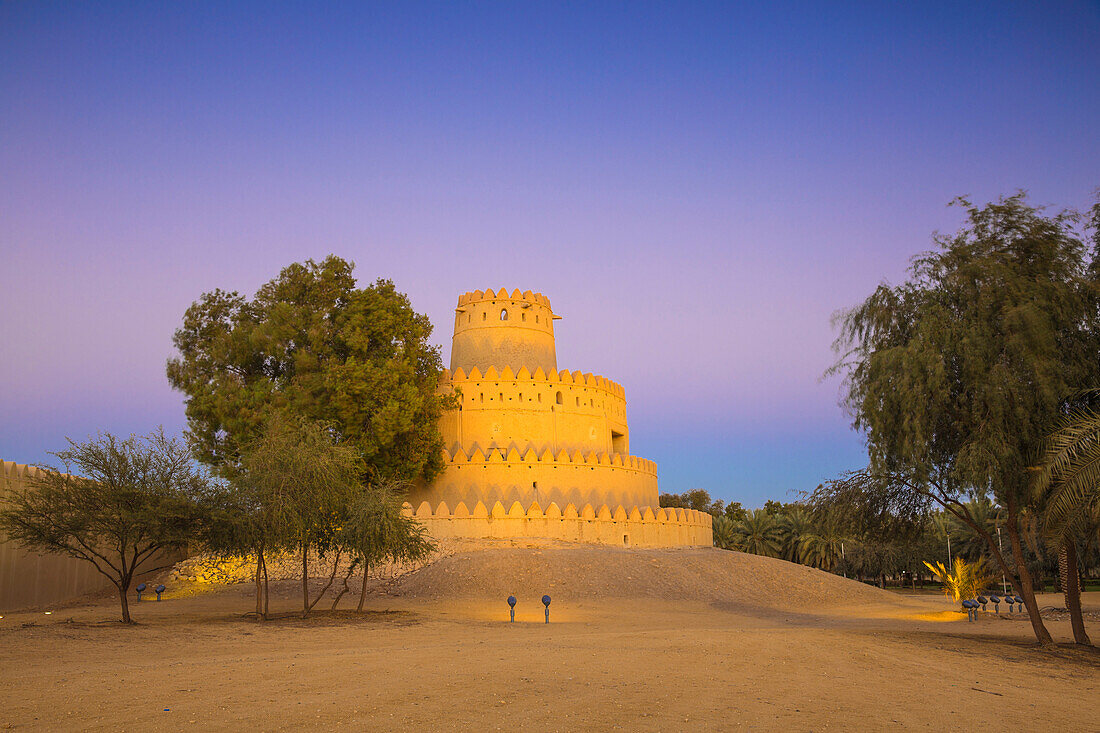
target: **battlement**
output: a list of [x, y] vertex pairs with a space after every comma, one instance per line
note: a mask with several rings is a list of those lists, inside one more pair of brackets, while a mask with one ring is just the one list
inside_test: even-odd
[[456, 445], [453, 450], [442, 450], [444, 461], [449, 465], [484, 464], [554, 464], [579, 466], [617, 468], [657, 475], [657, 466], [655, 462], [638, 456], [594, 451], [583, 452], [579, 450], [569, 451], [563, 449], [556, 454], [548, 447], [539, 448], [530, 444], [521, 451], [514, 445], [507, 448], [492, 448], [484, 450], [475, 442], [469, 453]]
[[549, 299], [541, 293], [533, 293], [529, 290], [521, 292], [516, 288], [509, 294], [506, 288], [500, 288], [497, 292], [490, 288], [484, 291], [478, 290], [465, 293], [459, 296], [458, 303], [459, 307], [481, 301], [505, 300], [522, 301], [552, 309]]
[[709, 514], [689, 509], [674, 508], [632, 507], [628, 512], [622, 504], [617, 506], [585, 504], [579, 509], [572, 503], [567, 503], [563, 510], [556, 502], [550, 502], [544, 510], [537, 501], [526, 505], [514, 500], [507, 508], [498, 500], [490, 508], [478, 500], [472, 509], [460, 501], [452, 509], [444, 500], [434, 507], [427, 501], [422, 501], [416, 509], [406, 501], [403, 512], [423, 523], [434, 538], [466, 537], [503, 539], [529, 537], [547, 538], [622, 546], [672, 547], [677, 546], [708, 546], [712, 544], [712, 518]]
[[539, 367], [532, 373], [525, 367], [520, 368], [518, 372], [514, 372], [510, 367], [506, 366], [499, 371], [493, 366], [488, 367], [483, 374], [476, 365], [467, 374], [462, 368], [442, 370], [441, 382], [458, 383], [472, 381], [504, 382], [521, 381], [543, 382], [573, 386], [579, 386], [603, 390], [617, 397], [625, 399], [625, 390], [621, 385], [603, 376], [578, 371], [570, 372], [566, 370], [546, 373]]

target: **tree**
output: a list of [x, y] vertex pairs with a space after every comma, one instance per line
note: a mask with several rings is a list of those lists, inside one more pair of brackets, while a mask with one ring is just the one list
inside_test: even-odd
[[746, 517], [736, 524], [739, 540], [738, 544], [743, 551], [754, 554], [775, 557], [780, 557], [780, 528], [774, 516], [763, 509], [756, 509], [748, 512]]
[[258, 437], [243, 445], [232, 480], [239, 493], [241, 511], [235, 515], [242, 520], [237, 537], [257, 548], [258, 573], [263, 563], [263, 549], [294, 547], [301, 553], [303, 618], [308, 614], [331, 585], [339, 560], [337, 555], [328, 585], [312, 600], [309, 588], [309, 551], [313, 547], [323, 558], [331, 549], [339, 553], [337, 536], [347, 516], [348, 508], [362, 493], [359, 455], [354, 449], [338, 442], [333, 431], [322, 425], [289, 413], [277, 412], [268, 416]]
[[950, 597], [956, 602], [976, 598], [992, 584], [993, 575], [986, 565], [984, 559], [968, 562], [961, 558], [955, 558], [952, 568], [948, 569], [942, 562], [933, 563], [925, 562], [924, 564], [941, 583], [944, 594]]
[[724, 515], [719, 515], [713, 519], [713, 543], [715, 547], [728, 550], [734, 550], [738, 549], [738, 537], [736, 521]]
[[197, 503], [208, 489], [208, 479], [194, 469], [186, 447], [159, 430], [146, 437], [119, 438], [107, 432], [80, 444], [69, 439], [70, 448], [53, 454], [63, 463], [64, 469], [42, 466], [45, 470], [30, 480], [26, 488], [11, 495], [9, 506], [0, 512], [0, 528], [12, 539], [24, 546], [47, 552], [62, 554], [89, 562], [114, 585], [119, 595], [123, 623], [132, 623], [128, 602], [128, 592], [135, 574], [154, 572], [170, 565], [165, 557], [184, 546], [195, 536], [201, 517]]
[[266, 417], [272, 410], [287, 410], [330, 427], [338, 441], [357, 450], [365, 478], [431, 479], [443, 469], [438, 419], [453, 399], [436, 393], [442, 367], [438, 349], [427, 343], [432, 330], [428, 317], [414, 312], [406, 296], [397, 292], [392, 282], [383, 280], [357, 290], [351, 263], [331, 255], [319, 263], [309, 260], [287, 266], [249, 301], [235, 292], [209, 291], [188, 308], [173, 341], [180, 354], [166, 365], [170, 384], [185, 394], [189, 436], [196, 458], [217, 467], [237, 462], [242, 446], [260, 434]]
[[801, 537], [800, 556], [802, 563], [827, 571], [833, 571], [838, 565], [844, 553], [845, 536], [838, 530], [837, 523], [827, 518], [815, 517], [817, 520], [813, 529]]
[[796, 504], [784, 506], [778, 515], [779, 519], [779, 529], [782, 558], [791, 562], [803, 563], [803, 548], [804, 540], [812, 534], [814, 530], [810, 515], [806, 507]]
[[[1071, 212], [1046, 217], [1019, 194], [979, 208], [962, 198], [958, 202], [966, 211], [967, 223], [956, 235], [936, 237], [937, 249], [914, 259], [909, 281], [899, 287], [880, 286], [865, 302], [838, 317], [840, 332], [836, 345], [841, 357], [832, 370], [845, 376], [847, 392], [843, 402], [869, 444], [869, 481], [883, 492], [871, 505], [893, 500], [892, 512], [927, 512], [935, 502], [983, 539], [990, 553], [1024, 599], [1037, 640], [1047, 645], [1052, 640], [1039, 615], [1020, 532], [1020, 516], [1032, 502], [1030, 471], [1064, 398], [1084, 385], [1097, 383], [1100, 339], [1097, 281]], [[977, 523], [962, 500], [969, 492], [989, 493], [1003, 510], [1011, 557], [1006, 559], [988, 530]]]
[[1084, 626], [1080, 595], [1081, 591], [1078, 544], [1084, 545], [1089, 535], [1096, 535], [1100, 529], [1100, 470], [1100, 412], [1089, 403], [1100, 397], [1100, 391], [1092, 390], [1080, 396], [1086, 404], [1076, 408], [1060, 421], [1058, 427], [1048, 438], [1034, 489], [1045, 507], [1044, 530], [1047, 540], [1058, 554], [1060, 583], [1071, 619], [1071, 625], [1076, 644], [1092, 645]]
[[372, 567], [384, 562], [423, 562], [436, 550], [436, 546], [428, 536], [425, 527], [401, 511], [406, 487], [396, 482], [383, 481], [372, 485], [350, 505], [347, 518], [336, 539], [337, 545], [352, 556], [353, 561], [344, 578], [343, 590], [334, 600], [331, 608], [335, 609], [340, 599], [348, 589], [348, 580], [356, 567], [362, 567], [363, 577], [357, 610], [361, 613], [365, 601], [369, 572]]

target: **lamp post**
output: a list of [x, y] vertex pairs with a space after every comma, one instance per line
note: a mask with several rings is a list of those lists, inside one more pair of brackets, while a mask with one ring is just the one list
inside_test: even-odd
[[[1003, 547], [1001, 539], [1001, 528], [999, 523], [996, 527], [998, 538], [998, 545], [999, 551], [1003, 557]], [[1002, 568], [1002, 583], [1003, 593], [1007, 595], [1007, 586], [1006, 579]]]
[[947, 542], [948, 562], [948, 568], [950, 568], [952, 564], [951, 538], [949, 528], [946, 531]]

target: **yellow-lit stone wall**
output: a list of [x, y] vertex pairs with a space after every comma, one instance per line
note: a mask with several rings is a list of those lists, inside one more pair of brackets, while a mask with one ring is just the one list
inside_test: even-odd
[[[509, 509], [493, 531], [514, 525], [515, 536], [538, 536], [542, 528], [556, 538], [608, 542], [643, 545], [711, 544], [709, 519], [687, 524], [694, 528], [685, 534], [670, 523], [644, 520], [645, 512], [659, 513], [657, 472], [654, 462], [631, 455], [625, 393], [620, 385], [599, 375], [556, 369], [555, 316], [548, 298], [539, 293], [489, 289], [461, 295], [456, 310], [451, 366], [442, 376], [440, 390], [458, 396], [458, 407], [441, 417], [440, 427], [445, 447], [445, 470], [431, 485], [415, 487], [409, 494], [413, 506], [591, 507], [621, 507], [627, 517], [637, 512], [639, 525], [632, 542], [621, 527], [585, 530], [584, 517], [567, 518], [563, 509], [552, 521], [546, 517], [517, 524]], [[442, 517], [428, 510], [438, 536], [461, 536], [459, 527], [475, 528], [471, 536], [486, 537], [494, 518], [489, 512], [481, 523], [473, 517]]]
[[463, 502], [452, 509], [444, 501], [433, 509], [426, 501], [414, 512], [411, 504], [405, 504], [405, 512], [425, 525], [431, 535], [437, 538], [474, 538], [497, 539], [538, 538], [621, 546], [668, 547], [712, 544], [712, 517], [708, 514], [688, 509], [661, 508], [655, 511], [651, 507], [626, 509], [619, 505], [612, 511], [605, 504], [596, 509], [588, 503], [579, 510], [571, 503], [563, 511], [553, 502], [544, 510], [536, 503], [526, 509], [515, 501], [507, 511], [501, 502], [494, 503], [491, 510], [479, 501], [471, 511]]

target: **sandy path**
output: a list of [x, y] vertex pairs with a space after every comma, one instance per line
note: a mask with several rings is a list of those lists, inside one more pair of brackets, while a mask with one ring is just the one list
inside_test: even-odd
[[[515, 625], [505, 623], [507, 608], [499, 599], [373, 597], [369, 616], [344, 615], [258, 624], [238, 617], [250, 605], [248, 588], [232, 587], [212, 594], [140, 606], [137, 628], [98, 624], [115, 613], [109, 602], [74, 607], [51, 614], [13, 614], [0, 621], [0, 725], [37, 730], [316, 729], [528, 730], [841, 729], [998, 727], [1097, 730], [1096, 704], [1100, 697], [1100, 655], [1073, 650], [1039, 651], [1030, 643], [1027, 622], [991, 619], [973, 625], [943, 612], [947, 605], [936, 597], [863, 603], [812, 610], [763, 607], [735, 599], [583, 598], [555, 601], [551, 625], [542, 624], [542, 607], [525, 595]], [[293, 609], [293, 584], [279, 587], [279, 607]], [[1068, 623], [1051, 622], [1052, 633], [1068, 639]], [[406, 582], [426, 592], [429, 574]], [[495, 559], [485, 557], [489, 578], [500, 574]]]

